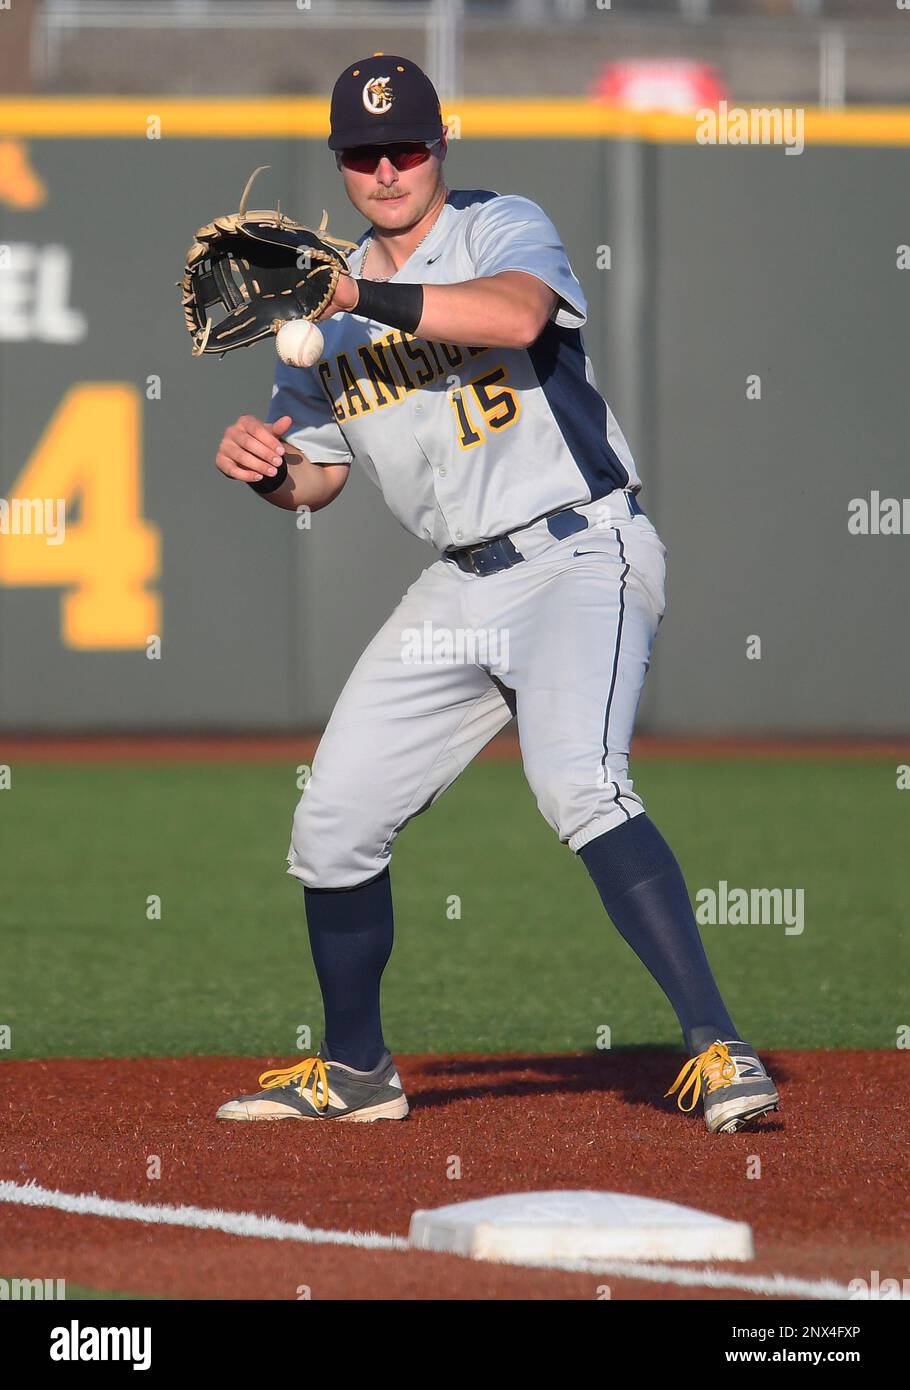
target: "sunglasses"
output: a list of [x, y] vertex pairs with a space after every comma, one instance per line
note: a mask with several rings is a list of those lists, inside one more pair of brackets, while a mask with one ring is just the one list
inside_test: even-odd
[[366, 174], [374, 173], [381, 159], [386, 156], [397, 171], [402, 172], [415, 168], [427, 161], [440, 142], [429, 146], [424, 143], [400, 142], [383, 146], [379, 145], [366, 145], [342, 150], [338, 156], [338, 163], [351, 171]]

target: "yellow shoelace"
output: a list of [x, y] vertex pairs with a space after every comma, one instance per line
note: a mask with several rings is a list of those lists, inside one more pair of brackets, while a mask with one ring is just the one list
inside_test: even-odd
[[[736, 1077], [736, 1065], [726, 1046], [719, 1042], [714, 1042], [706, 1049], [685, 1063], [672, 1087], [664, 1095], [668, 1098], [680, 1087], [677, 1103], [681, 1111], [688, 1112], [694, 1109], [701, 1095], [703, 1073], [705, 1077], [705, 1089], [708, 1094], [719, 1088], [732, 1084]], [[682, 1101], [691, 1087], [692, 1091], [691, 1105], [684, 1105]]]
[[[305, 1087], [311, 1082], [311, 1095], [314, 1106], [323, 1110], [328, 1107], [329, 1089], [328, 1076], [325, 1062], [317, 1056], [312, 1056], [288, 1068], [265, 1071], [259, 1078], [259, 1084], [264, 1090], [291, 1084], [299, 1079], [299, 1091], [302, 1096]], [[318, 1097], [321, 1086], [322, 1098]]]

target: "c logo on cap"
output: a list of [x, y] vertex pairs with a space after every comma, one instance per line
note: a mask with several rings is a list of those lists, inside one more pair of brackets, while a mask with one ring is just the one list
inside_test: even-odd
[[391, 79], [387, 76], [371, 78], [365, 85], [362, 92], [362, 101], [367, 112], [374, 115], [381, 115], [386, 113], [391, 109], [394, 99], [394, 95], [391, 88]]

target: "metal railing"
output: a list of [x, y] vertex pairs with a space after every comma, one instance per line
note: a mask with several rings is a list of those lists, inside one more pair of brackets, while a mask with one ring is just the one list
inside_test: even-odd
[[62, 46], [66, 36], [94, 30], [294, 30], [303, 29], [358, 30], [385, 26], [422, 32], [424, 41], [424, 66], [440, 93], [449, 98], [461, 96], [463, 43], [461, 36], [465, 0], [402, 0], [398, 3], [384, 3], [380, 0], [242, 0], [157, 0], [149, 4], [134, 0], [46, 0], [38, 15], [33, 37], [33, 68], [43, 83], [53, 82], [59, 70]]
[[[422, 38], [421, 61], [447, 103], [464, 95], [464, 54], [466, 29], [475, 37], [488, 29], [514, 25], [515, 44], [511, 52], [512, 69], [520, 74], [522, 42], [537, 51], [552, 30], [577, 30], [580, 51], [590, 52], [590, 37], [611, 34], [613, 53], [634, 53], [636, 42], [663, 52], [677, 44], [683, 52], [704, 54], [709, 61], [724, 62], [711, 54], [746, 50], [755, 43], [773, 54], [779, 48], [782, 63], [798, 52], [801, 58], [800, 91], [784, 95], [786, 99], [816, 100], [829, 108], [843, 106], [854, 88], [884, 88], [886, 99], [910, 102], [910, 9], [904, 25], [896, 8], [890, 18], [826, 19], [829, 12], [845, 13], [845, 0], [790, 0], [792, 17], [769, 17], [758, 2], [750, 13], [732, 16], [722, 0], [651, 0], [435, 0], [46, 0], [36, 11], [33, 38], [33, 67], [38, 87], [58, 85], [66, 40], [102, 30], [132, 32], [142, 30], [286, 32], [413, 33]], [[888, 61], [896, 75], [885, 84], [869, 81], [879, 64]], [[567, 67], [565, 91], [577, 90]], [[856, 0], [858, 13], [868, 15], [862, 0]], [[150, 84], [160, 86], [160, 74], [151, 74]], [[503, 91], [517, 91], [515, 76]]]

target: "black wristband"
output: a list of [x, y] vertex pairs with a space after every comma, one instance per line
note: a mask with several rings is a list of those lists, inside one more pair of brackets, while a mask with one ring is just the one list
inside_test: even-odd
[[423, 313], [424, 292], [422, 284], [392, 284], [357, 278], [356, 282], [359, 293], [358, 303], [350, 312], [410, 333], [415, 333]]
[[260, 481], [247, 483], [253, 490], [261, 495], [266, 495], [275, 491], [282, 486], [288, 476], [288, 466], [286, 460], [282, 458], [275, 476], [263, 476]]

